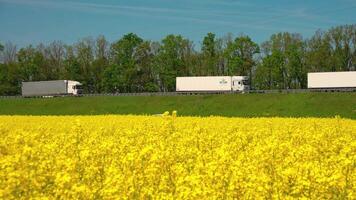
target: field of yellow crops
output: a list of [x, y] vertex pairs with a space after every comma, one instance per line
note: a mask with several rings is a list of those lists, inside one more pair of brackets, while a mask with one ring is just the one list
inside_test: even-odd
[[356, 121], [337, 118], [326, 119], [308, 118], [301, 119], [285, 118], [235, 118], [213, 117], [201, 118], [195, 117], [157, 116], [65, 116], [59, 117], [51, 116], [0, 116], [0, 199], [58, 198], [63, 199], [175, 199], [285, 199], [300, 198], [323, 199], [356, 199]]

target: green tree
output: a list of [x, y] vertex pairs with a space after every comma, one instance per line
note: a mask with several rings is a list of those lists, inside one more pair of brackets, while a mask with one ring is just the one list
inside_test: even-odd
[[104, 36], [98, 36], [95, 42], [95, 54], [93, 64], [92, 62], [90, 72], [90, 76], [92, 80], [92, 88], [93, 92], [97, 93], [101, 93], [104, 89], [103, 84], [103, 80], [104, 72], [109, 65], [109, 51], [108, 46], [109, 48], [109, 43], [105, 38]]
[[65, 52], [66, 52], [64, 60], [64, 69], [65, 67], [64, 73], [63, 73], [61, 78], [63, 79], [72, 80], [81, 81], [84, 79], [83, 75], [82, 68], [74, 53], [74, 47], [69, 45], [66, 45], [65, 48]]
[[251, 77], [253, 68], [256, 64], [254, 57], [254, 55], [258, 54], [260, 51], [259, 47], [256, 43], [252, 41], [250, 37], [246, 36], [241, 36], [236, 38], [233, 42], [229, 43], [225, 52], [225, 55], [227, 59], [228, 67], [228, 74], [231, 75], [237, 75], [250, 76], [251, 79]]
[[[63, 73], [64, 68], [63, 64], [65, 51], [64, 44], [60, 41], [52, 41], [48, 46], [43, 48], [43, 54], [46, 60], [47, 66], [47, 70], [46, 79], [50, 80], [54, 80], [59, 78], [61, 73]], [[39, 50], [39, 46], [37, 49]]]
[[[266, 86], [261, 86], [261, 82], [256, 84], [263, 88], [277, 89], [306, 88], [306, 76], [307, 70], [305, 64], [305, 57], [304, 53], [305, 51], [304, 44], [305, 44], [300, 34], [283, 33], [279, 33], [271, 36], [270, 40], [262, 44], [264, 55], [265, 56], [262, 60], [262, 65], [259, 66], [260, 69], [256, 69], [256, 76], [262, 76], [261, 71], [268, 69], [273, 74], [269, 76], [270, 80], [266, 83], [270, 84]], [[258, 81], [259, 81], [263, 78], [257, 77]]]
[[20, 94], [21, 80], [21, 78], [19, 68], [17, 63], [8, 63], [6, 64], [0, 63], [0, 95], [16, 95]]
[[340, 26], [332, 28], [327, 31], [323, 31], [319, 30], [308, 40], [307, 39], [306, 61], [308, 67], [308, 71], [314, 72], [321, 71], [350, 71], [356, 69], [356, 25], [354, 24], [352, 25], [348, 25]]
[[187, 76], [193, 73], [193, 67], [190, 66], [191, 62], [190, 58], [194, 51], [192, 47], [192, 42], [184, 38], [180, 35], [167, 35], [162, 41], [155, 63], [158, 67], [158, 71], [159, 71], [158, 75], [160, 80], [160, 91], [175, 91], [175, 78], [178, 76]]
[[[10, 43], [9, 43], [5, 46], [4, 45], [0, 43], [0, 95], [16, 95], [20, 93], [20, 89], [21, 81], [18, 65], [13, 59], [15, 58], [16, 51], [16, 47]], [[11, 52], [11, 62], [6, 58], [10, 58], [6, 56]], [[8, 47], [10, 48], [5, 49], [5, 47]]]
[[308, 71], [311, 72], [316, 72], [331, 71], [332, 62], [331, 57], [332, 59], [332, 49], [330, 43], [329, 38], [325, 36], [325, 33], [320, 30], [318, 30], [310, 39], [306, 40], [306, 43], [307, 49], [305, 53], [306, 60], [306, 64], [308, 67]]
[[108, 69], [104, 73], [105, 78], [104, 82], [106, 90], [113, 92], [136, 92], [134, 83], [134, 79], [138, 69], [137, 66], [136, 52], [139, 45], [143, 43], [143, 39], [133, 33], [130, 33], [125, 35], [119, 40], [111, 45], [111, 49], [112, 63]]
[[20, 49], [17, 55], [19, 68], [20, 69], [21, 81], [34, 81], [45, 80], [45, 78], [42, 70], [45, 64], [46, 64], [45, 61], [44, 57], [42, 53], [38, 51], [30, 45], [30, 46], [23, 48]]
[[137, 70], [135, 75], [134, 84], [136, 87], [136, 91], [139, 92], [147, 91], [150, 92], [154, 92], [159, 90], [159, 86], [155, 80], [156, 75], [154, 65], [154, 53], [152, 50], [152, 43], [148, 41], [144, 41], [144, 42], [140, 44], [137, 48], [135, 58], [136, 56], [137, 62]]
[[74, 45], [74, 50], [76, 54], [76, 63], [77, 61], [80, 67], [81, 75], [82, 79], [77, 81], [83, 82], [82, 83], [84, 88], [84, 92], [91, 93], [95, 92], [94, 79], [93, 81], [92, 70], [92, 65], [94, 60], [94, 56], [95, 42], [92, 38], [84, 38]]
[[217, 46], [217, 42], [215, 38], [215, 34], [209, 32], [204, 38], [203, 41], [201, 50], [202, 52], [203, 65], [203, 69], [206, 69], [199, 75], [217, 75], [218, 73], [218, 69], [217, 64], [218, 58], [216, 46]]
[[6, 64], [9, 63], [13, 63], [17, 61], [16, 57], [17, 53], [17, 46], [10, 42], [8, 42], [3, 46], [2, 57], [2, 62]]
[[356, 63], [353, 63], [353, 58], [355, 51], [355, 44], [353, 44], [355, 36], [356, 30], [356, 24], [354, 25], [350, 25], [340, 26], [333, 28], [328, 31], [327, 35], [330, 39], [330, 45], [332, 48], [332, 71], [348, 71], [353, 69]]
[[262, 60], [262, 62], [258, 67], [255, 73], [254, 78], [254, 88], [259, 89], [282, 89], [286, 86], [283, 85], [283, 77], [280, 75], [283, 74], [284, 66], [284, 61], [285, 59], [283, 53], [279, 51], [275, 51], [269, 55], [265, 56]]

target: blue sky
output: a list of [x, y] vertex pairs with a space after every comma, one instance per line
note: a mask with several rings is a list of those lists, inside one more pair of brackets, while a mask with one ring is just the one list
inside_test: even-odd
[[243, 33], [248, 35], [255, 41], [259, 43], [265, 41], [274, 33], [287, 31], [300, 33], [309, 38], [319, 28], [325, 30], [331, 27], [344, 24], [356, 24], [356, 0], [307, 0], [303, 1], [289, 0], [188, 0], [132, 0], [128, 1], [120, 0], [70, 0], [0, 0], [0, 39], [2, 43], [10, 41], [20, 46], [31, 44], [46, 43], [56, 40], [60, 40], [69, 44], [73, 43], [84, 37], [103, 35], [110, 41], [114, 41], [120, 38], [124, 33], [133, 32], [145, 39], [154, 40], [161, 40], [166, 34], [180, 34], [194, 41], [198, 46], [207, 32], [213, 32], [220, 36], [230, 33], [237, 35]]

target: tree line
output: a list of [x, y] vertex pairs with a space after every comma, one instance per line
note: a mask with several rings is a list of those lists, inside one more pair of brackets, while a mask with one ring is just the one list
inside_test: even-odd
[[318, 30], [312, 37], [304, 39], [301, 34], [285, 32], [274, 34], [266, 41], [261, 44], [257, 44], [248, 36], [242, 34], [234, 38], [231, 33], [219, 38], [213, 33], [208, 33], [202, 40], [200, 49], [196, 49], [193, 41], [180, 35], [168, 35], [160, 41], [152, 41], [146, 40], [133, 33], [126, 34], [118, 40], [111, 43], [102, 36], [95, 38], [85, 38], [72, 45], [67, 45], [60, 41], [55, 41], [47, 45], [41, 44], [35, 46], [31, 45], [18, 49], [16, 45], [9, 42], [0, 45], [0, 95], [16, 95], [21, 93], [21, 81], [62, 80], [73, 80], [80, 81], [83, 85], [85, 93], [157, 92], [175, 91], [175, 76], [206, 76], [241, 75], [250, 77], [252, 88], [257, 89], [295, 89], [307, 87], [307, 72], [337, 71], [351, 71], [356, 70], [356, 24], [334, 27], [326, 31]]

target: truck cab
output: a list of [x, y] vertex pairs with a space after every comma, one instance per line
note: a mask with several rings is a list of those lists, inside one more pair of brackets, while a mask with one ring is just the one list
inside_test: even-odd
[[240, 92], [246, 91], [250, 89], [249, 77], [247, 76], [232, 76], [232, 91], [242, 91]]
[[83, 93], [82, 90], [83, 92], [83, 88], [81, 83], [77, 81], [72, 81], [68, 80], [67, 82], [68, 86], [68, 93], [74, 95], [79, 95]]

